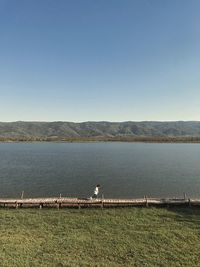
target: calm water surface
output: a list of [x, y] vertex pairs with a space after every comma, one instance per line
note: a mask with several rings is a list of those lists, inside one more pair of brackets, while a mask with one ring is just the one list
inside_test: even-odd
[[52, 196], [57, 196], [61, 193], [64, 196], [72, 196], [87, 197], [91, 195], [94, 187], [98, 182], [102, 185], [101, 192], [106, 197], [142, 197], [146, 195], [154, 197], [182, 196], [185, 191], [189, 196], [194, 197], [200, 196], [200, 145], [196, 144], [158, 144], [136, 143], [0, 143], [0, 197], [13, 197], [20, 196], [21, 191], [24, 190], [27, 197]]

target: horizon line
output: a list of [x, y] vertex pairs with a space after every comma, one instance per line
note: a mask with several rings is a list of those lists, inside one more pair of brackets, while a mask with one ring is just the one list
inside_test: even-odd
[[37, 120], [17, 120], [15, 121], [0, 121], [0, 123], [16, 123], [20, 122], [31, 123], [53, 123], [57, 122], [72, 123], [103, 123], [101, 122], [110, 123], [118, 123], [135, 122], [141, 123], [144, 122], [159, 122], [163, 123], [168, 122], [200, 122], [200, 120], [133, 120], [117, 121], [101, 120], [97, 121], [93, 120], [85, 121], [74, 121], [56, 120], [49, 121]]

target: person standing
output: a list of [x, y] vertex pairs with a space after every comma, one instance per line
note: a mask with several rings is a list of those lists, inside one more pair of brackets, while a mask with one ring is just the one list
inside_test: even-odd
[[98, 184], [97, 184], [94, 190], [94, 194], [93, 194], [92, 198], [96, 199], [98, 197], [100, 185]]

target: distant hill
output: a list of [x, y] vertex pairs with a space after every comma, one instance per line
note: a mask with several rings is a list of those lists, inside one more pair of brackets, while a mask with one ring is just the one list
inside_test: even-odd
[[83, 139], [91, 138], [95, 140], [102, 139], [120, 139], [127, 138], [131, 139], [145, 137], [152, 138], [163, 137], [167, 138], [182, 137], [186, 138], [189, 137], [200, 137], [200, 122], [196, 121], [187, 121], [165, 122], [150, 121], [136, 122], [129, 121], [127, 122], [87, 122], [79, 123], [56, 121], [58, 122], [27, 122], [19, 121], [17, 122], [0, 122], [0, 139], [3, 140], [54, 140]]

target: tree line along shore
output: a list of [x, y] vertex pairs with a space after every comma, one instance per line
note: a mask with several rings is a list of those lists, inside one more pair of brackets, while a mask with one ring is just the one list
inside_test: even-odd
[[160, 136], [119, 136], [111, 137], [107, 136], [101, 137], [63, 137], [53, 136], [49, 137], [43, 136], [34, 137], [30, 136], [30, 137], [25, 136], [9, 137], [1, 137], [0, 135], [0, 142], [134, 142], [165, 143], [200, 143], [200, 136], [185, 136], [172, 137]]

